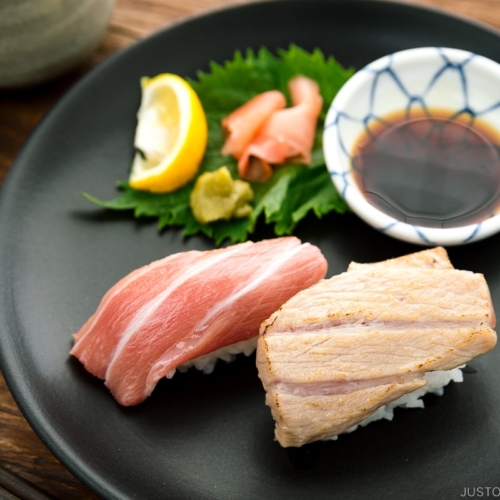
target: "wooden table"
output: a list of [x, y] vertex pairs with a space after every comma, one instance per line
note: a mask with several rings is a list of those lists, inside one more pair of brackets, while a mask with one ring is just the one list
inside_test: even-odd
[[[0, 93], [0, 186], [15, 157], [32, 130], [57, 99], [85, 73], [112, 53], [156, 29], [186, 15], [217, 6], [240, 3], [236, 0], [117, 0], [116, 7], [108, 30], [98, 49], [77, 69], [55, 81], [30, 90]], [[44, 493], [58, 499], [93, 499], [97, 498], [64, 468], [36, 436], [14, 402], [3, 378], [0, 373], [0, 497], [3, 498], [1, 485], [10, 484], [10, 491], [18, 491], [17, 495], [23, 498], [37, 499], [35, 494], [23, 497], [19, 492], [27, 490], [28, 485], [18, 481], [18, 477], [36, 486]], [[500, 0], [413, 0], [413, 3], [432, 5], [460, 14], [469, 16], [500, 29]], [[9, 471], [16, 475], [10, 476]]]

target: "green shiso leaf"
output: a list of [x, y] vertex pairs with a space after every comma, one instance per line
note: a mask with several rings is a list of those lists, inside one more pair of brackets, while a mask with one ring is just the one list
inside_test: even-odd
[[236, 52], [232, 60], [220, 65], [212, 61], [209, 73], [199, 72], [196, 80], [188, 80], [201, 100], [207, 118], [209, 131], [207, 149], [198, 174], [216, 170], [225, 164], [234, 178], [238, 178], [236, 160], [220, 153], [224, 141], [221, 120], [235, 109], [263, 91], [275, 89], [282, 91], [289, 101], [288, 80], [299, 73], [315, 80], [319, 85], [324, 102], [320, 117], [310, 165], [291, 164], [277, 168], [271, 180], [264, 184], [251, 184], [255, 194], [252, 213], [249, 218], [217, 222], [205, 225], [196, 221], [189, 206], [190, 194], [196, 179], [174, 193], [158, 194], [132, 189], [126, 181], [117, 182], [121, 193], [118, 197], [109, 201], [101, 201], [83, 192], [87, 200], [103, 208], [114, 210], [132, 210], [135, 217], [157, 217], [159, 230], [171, 226], [182, 226], [186, 236], [201, 233], [214, 240], [217, 246], [227, 240], [233, 243], [244, 242], [261, 222], [272, 225], [276, 235], [290, 235], [298, 223], [311, 211], [319, 218], [332, 211], [345, 212], [348, 208], [333, 186], [326, 168], [322, 152], [322, 138], [324, 119], [329, 106], [335, 95], [352, 74], [352, 69], [345, 69], [332, 57], [326, 58], [318, 48], [310, 53], [292, 44], [288, 50], [279, 49], [276, 56], [264, 47], [257, 52], [249, 50], [244, 54]]

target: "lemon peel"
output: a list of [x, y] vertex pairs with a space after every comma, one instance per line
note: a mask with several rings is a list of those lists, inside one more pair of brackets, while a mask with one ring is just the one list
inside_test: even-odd
[[136, 150], [128, 183], [133, 189], [150, 191], [154, 193], [164, 193], [174, 191], [186, 184], [196, 175], [206, 149], [208, 132], [207, 121], [201, 102], [189, 83], [177, 75], [165, 73], [152, 78], [141, 78], [142, 97], [134, 143]]

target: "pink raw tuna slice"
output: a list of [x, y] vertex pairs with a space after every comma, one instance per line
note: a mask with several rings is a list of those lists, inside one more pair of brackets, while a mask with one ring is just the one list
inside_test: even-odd
[[284, 237], [255, 243], [249, 242], [207, 252], [193, 251], [175, 254], [132, 272], [108, 291], [95, 313], [75, 336], [75, 344], [70, 353], [78, 358], [89, 372], [103, 379], [119, 403], [125, 405], [135, 405], [146, 399], [163, 376], [172, 377], [178, 367], [196, 358], [258, 336], [260, 323], [298, 292], [316, 283], [326, 275], [327, 263], [319, 249], [294, 237]]

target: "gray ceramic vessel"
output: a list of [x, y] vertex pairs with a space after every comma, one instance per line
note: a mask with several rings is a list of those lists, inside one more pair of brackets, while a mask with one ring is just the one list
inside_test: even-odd
[[97, 46], [108, 24], [114, 4], [114, 0], [16, 0], [0, 0], [0, 88], [13, 88], [37, 84], [59, 75], [77, 64]]

